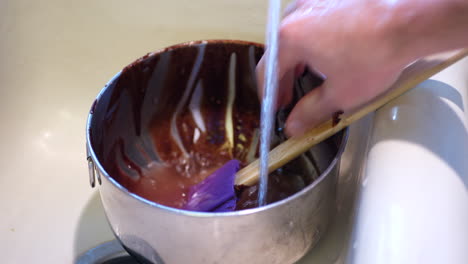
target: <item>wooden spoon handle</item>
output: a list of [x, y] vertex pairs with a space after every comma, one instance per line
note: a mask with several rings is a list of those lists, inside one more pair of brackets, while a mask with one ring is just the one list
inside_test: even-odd
[[[349, 125], [381, 107], [392, 100], [406, 92], [420, 83], [453, 64], [468, 55], [468, 49], [460, 50], [442, 53], [423, 58], [406, 67], [396, 82], [390, 88], [387, 92], [349, 114], [345, 114], [341, 116], [339, 122], [335, 124], [333, 120], [331, 119], [312, 129], [301, 136], [291, 138], [282, 143], [269, 152], [269, 173], [279, 168], [308, 150], [313, 146], [328, 138]], [[259, 161], [258, 159], [253, 162], [239, 171], [236, 175], [236, 185], [252, 185], [259, 181]]]

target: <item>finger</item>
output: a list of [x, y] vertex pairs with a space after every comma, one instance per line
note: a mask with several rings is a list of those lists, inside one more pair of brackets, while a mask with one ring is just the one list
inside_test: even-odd
[[294, 89], [292, 88], [286, 88], [290, 86], [292, 86], [293, 88], [295, 80], [300, 77], [304, 74], [306, 68], [305, 64], [300, 64], [298, 65], [293, 69], [288, 70], [288, 71], [279, 82], [279, 87], [286, 87], [282, 89], [279, 89], [278, 94], [278, 101], [277, 108], [284, 106], [286, 106], [291, 103], [293, 97], [293, 93]]
[[[291, 54], [279, 54], [278, 70], [277, 74], [278, 78], [277, 98], [276, 103], [276, 109], [287, 104], [291, 101], [293, 92], [293, 86], [295, 78], [299, 75], [297, 72], [304, 68], [301, 63], [297, 68], [290, 58], [285, 57]], [[265, 59], [264, 55], [257, 66], [257, 71], [258, 94], [260, 100], [263, 98], [264, 88], [265, 90], [264, 83]], [[280, 53], [282, 52], [280, 47]]]
[[266, 58], [265, 60], [266, 49], [265, 52], [263, 56], [261, 58], [256, 67], [256, 73], [257, 87], [259, 99], [262, 99], [263, 97], [263, 91], [264, 87], [263, 86], [264, 80], [265, 62]]
[[[278, 84], [277, 99], [275, 103], [275, 110], [287, 104], [291, 101], [292, 97], [292, 89], [282, 89], [279, 87], [288, 87], [290, 83], [293, 83], [294, 79], [294, 71], [290, 70], [285, 73], [283, 77], [278, 77]], [[259, 100], [262, 100], [265, 87], [263, 85], [264, 81], [264, 77], [265, 57], [262, 58], [257, 66], [257, 74], [258, 92]]]
[[300, 64], [296, 66], [295, 72], [294, 74], [295, 78], [297, 78], [303, 75], [306, 69], [306, 68], [305, 64]]
[[[279, 84], [278, 91], [278, 97], [277, 104], [281, 105], [289, 102], [292, 97], [292, 90], [295, 74], [298, 69], [304, 68], [302, 58], [305, 57], [302, 53], [301, 40], [302, 36], [301, 31], [296, 29], [290, 22], [287, 26], [282, 25], [280, 30], [279, 39], [278, 62], [278, 67], [277, 71]], [[256, 70], [259, 94], [261, 99], [263, 95], [265, 63], [265, 56], [263, 56], [259, 62]]]
[[329, 86], [326, 81], [323, 85], [314, 89], [299, 100], [288, 117], [286, 124], [286, 134], [289, 136], [297, 136], [301, 135], [310, 129], [331, 118], [333, 114], [339, 110], [334, 99], [333, 101], [326, 91], [335, 88]]
[[[285, 74], [279, 81], [278, 86], [277, 102], [276, 109], [280, 108], [280, 107], [288, 105], [291, 101], [293, 97], [293, 90], [292, 85], [294, 85], [295, 75], [295, 69], [289, 69]], [[285, 88], [280, 88], [283, 87]]]

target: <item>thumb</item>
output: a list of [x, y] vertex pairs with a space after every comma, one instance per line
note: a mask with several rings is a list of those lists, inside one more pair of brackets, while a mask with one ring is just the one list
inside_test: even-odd
[[285, 128], [287, 136], [299, 136], [303, 134], [308, 130], [324, 122], [332, 117], [334, 113], [340, 110], [334, 102], [327, 92], [334, 88], [327, 84], [327, 80], [323, 85], [312, 90], [299, 100], [288, 117]]

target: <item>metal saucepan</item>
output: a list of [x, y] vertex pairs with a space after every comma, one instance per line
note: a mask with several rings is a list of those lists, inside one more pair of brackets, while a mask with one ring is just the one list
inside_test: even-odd
[[[104, 208], [109, 222], [115, 235], [130, 254], [143, 263], [293, 263], [302, 257], [323, 235], [335, 209], [335, 188], [339, 167], [339, 161], [347, 139], [347, 130], [317, 145], [304, 155], [283, 170], [287, 173], [291, 172], [303, 185], [288, 197], [272, 200], [267, 206], [225, 213], [207, 213], [182, 210], [156, 203], [130, 191], [132, 182], [140, 180], [142, 172], [154, 162], [159, 162], [184, 151], [206, 151], [206, 162], [226, 155], [226, 105], [231, 105], [232, 122], [236, 128], [234, 135], [243, 134], [243, 140], [252, 146], [256, 137], [254, 131], [258, 123], [258, 103], [255, 81], [255, 66], [263, 52], [263, 45], [242, 41], [212, 40], [180, 44], [145, 56], [131, 64], [115, 76], [102, 90], [91, 108], [86, 128], [88, 161], [92, 187], [97, 179]], [[180, 120], [186, 119], [193, 102], [203, 100], [204, 107], [199, 118], [205, 121], [204, 133], [213, 135], [203, 144], [188, 144], [184, 138], [176, 142], [172, 138], [174, 130], [173, 115], [181, 115]], [[310, 74], [304, 74], [296, 83], [294, 101], [319, 84], [320, 80]], [[275, 140], [277, 144], [284, 138], [282, 127], [290, 107], [279, 112], [277, 116]], [[247, 145], [239, 145], [235, 153], [242, 162], [247, 163], [253, 160], [252, 151], [247, 151]], [[182, 127], [177, 125], [181, 134], [186, 133], [195, 138], [194, 127]], [[229, 100], [230, 92], [235, 87], [235, 99]], [[231, 143], [231, 154], [237, 144]], [[192, 124], [198, 123], [192, 115]], [[203, 92], [195, 92], [199, 87]]]

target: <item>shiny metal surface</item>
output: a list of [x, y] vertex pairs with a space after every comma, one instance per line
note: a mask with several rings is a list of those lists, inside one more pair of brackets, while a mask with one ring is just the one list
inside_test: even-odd
[[[326, 156], [334, 153], [331, 159], [318, 159], [318, 167], [324, 168], [318, 179], [301, 191], [288, 198], [264, 207], [226, 213], [210, 213], [194, 212], [171, 208], [154, 203], [129, 192], [109, 175], [104, 168], [91, 143], [89, 132], [93, 123], [93, 114], [89, 115], [87, 131], [87, 145], [90, 157], [95, 163], [98, 173], [103, 176], [100, 191], [102, 202], [109, 222], [116, 236], [130, 253], [144, 263], [292, 263], [300, 259], [325, 233], [335, 208], [336, 181], [339, 169], [339, 159], [344, 149], [347, 137], [347, 132], [340, 134], [342, 143], [338, 146], [331, 141], [320, 144], [312, 149], [312, 155]], [[95, 108], [94, 113], [101, 111], [99, 105]], [[105, 87], [98, 98], [108, 91]], [[116, 75], [110, 83], [120, 76]]]
[[100, 188], [101, 198], [109, 221], [115, 234], [127, 248], [142, 255], [146, 259], [158, 264], [160, 259], [168, 263], [291, 263], [303, 256], [325, 231], [333, 208], [334, 202], [336, 166], [321, 180], [298, 195], [287, 200], [262, 208], [230, 213], [215, 214], [191, 212], [164, 208], [143, 200], [125, 191], [106, 175]]

